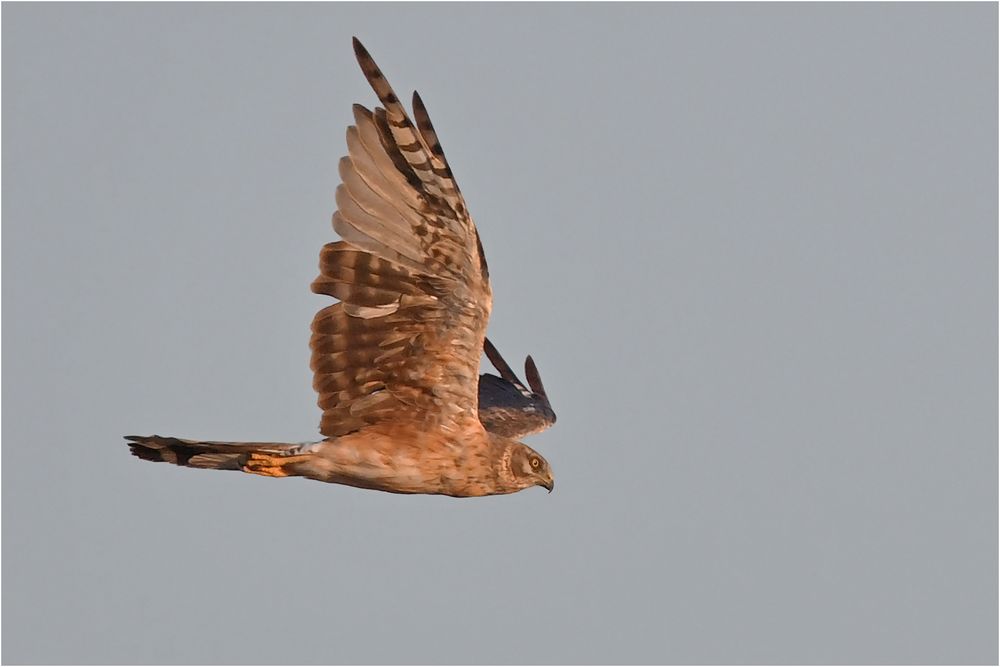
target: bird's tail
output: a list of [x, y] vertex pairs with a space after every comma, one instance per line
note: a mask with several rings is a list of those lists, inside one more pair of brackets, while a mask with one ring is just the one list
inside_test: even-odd
[[125, 436], [132, 454], [143, 460], [172, 463], [181, 466], [196, 468], [240, 471], [268, 476], [281, 477], [296, 475], [294, 464], [310, 458], [313, 454], [303, 453], [301, 444], [261, 442], [233, 442], [199, 441], [153, 435], [149, 436]]

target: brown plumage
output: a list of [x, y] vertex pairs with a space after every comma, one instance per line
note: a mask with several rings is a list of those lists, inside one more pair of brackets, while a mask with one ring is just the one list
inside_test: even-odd
[[[312, 321], [311, 362], [320, 409], [322, 441], [307, 444], [206, 442], [156, 436], [127, 436], [133, 454], [143, 459], [192, 467], [235, 470], [268, 476], [301, 476], [322, 481], [393, 492], [476, 496], [509, 493], [537, 485], [553, 489], [552, 472], [542, 456], [514, 438], [546, 428], [556, 419], [530, 356], [525, 364], [530, 392], [484, 338], [492, 304], [489, 274], [480, 239], [421, 98], [414, 92], [414, 123], [364, 46], [353, 40], [358, 62], [383, 106], [371, 110], [354, 105], [355, 124], [347, 130], [348, 155], [340, 160], [333, 227], [343, 240], [325, 245], [312, 291], [340, 300], [320, 310]], [[479, 358], [485, 351], [502, 376], [479, 375]]]

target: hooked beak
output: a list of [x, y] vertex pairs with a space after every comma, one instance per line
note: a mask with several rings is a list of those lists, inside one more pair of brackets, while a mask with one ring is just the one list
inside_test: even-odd
[[548, 479], [539, 483], [540, 486], [547, 489], [550, 494], [553, 491], [554, 485], [554, 480], [551, 476]]

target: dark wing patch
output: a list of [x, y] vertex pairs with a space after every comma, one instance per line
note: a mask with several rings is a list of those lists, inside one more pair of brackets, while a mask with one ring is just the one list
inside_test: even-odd
[[490, 374], [481, 374], [479, 382], [479, 418], [486, 430], [498, 435], [517, 439], [529, 434], [540, 432], [551, 426], [556, 420], [556, 416], [546, 395], [536, 366], [530, 356], [526, 361], [526, 372], [531, 389], [527, 389], [488, 339], [484, 339], [484, 353], [500, 373], [501, 377]]

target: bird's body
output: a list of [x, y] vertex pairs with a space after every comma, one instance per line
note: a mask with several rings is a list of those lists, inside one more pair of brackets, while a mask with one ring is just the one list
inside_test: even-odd
[[[355, 124], [347, 132], [348, 155], [340, 161], [341, 184], [337, 189], [333, 227], [343, 240], [325, 245], [320, 256], [320, 275], [312, 284], [313, 291], [340, 299], [316, 313], [312, 326], [312, 369], [323, 415], [319, 431], [326, 439], [308, 444], [197, 441], [157, 436], [127, 436], [133, 453], [140, 458], [198, 468], [233, 470], [274, 477], [298, 477], [388, 492], [478, 496], [510, 493], [536, 485], [552, 489], [552, 472], [542, 456], [514, 438], [545, 428], [555, 420], [533, 361], [527, 360], [528, 390], [484, 337], [493, 301], [482, 244], [421, 99], [414, 93], [415, 125], [365, 48], [355, 39], [358, 62], [384, 107], [354, 107]], [[478, 375], [483, 348], [502, 376]]]
[[482, 428], [449, 434], [437, 434], [412, 427], [395, 426], [383, 428], [376, 427], [361, 434], [353, 434], [317, 443], [307, 448], [315, 454], [301, 466], [299, 474], [312, 479], [398, 493], [438, 494], [465, 497], [509, 493], [524, 488], [505, 475], [501, 464], [507, 443], [501, 438], [486, 433]]
[[[240, 470], [249, 473], [274, 477], [300, 476], [319, 481], [403, 494], [430, 494], [469, 497], [512, 493], [537, 484], [531, 475], [514, 475], [509, 468], [516, 441], [486, 432], [478, 423], [446, 433], [434, 432], [418, 424], [396, 424], [375, 426], [342, 436], [311, 443], [233, 443], [198, 441], [158, 436], [131, 436], [133, 453], [146, 460], [169, 462], [188, 467]], [[539, 459], [538, 454], [521, 444]]]

